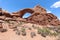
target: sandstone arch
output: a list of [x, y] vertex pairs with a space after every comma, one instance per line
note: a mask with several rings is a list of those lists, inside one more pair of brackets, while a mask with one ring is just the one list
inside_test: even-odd
[[26, 13], [31, 13], [31, 14], [35, 11], [33, 9], [27, 8], [28, 9], [24, 9], [19, 12], [18, 12], [21, 18], [22, 18], [22, 16]]

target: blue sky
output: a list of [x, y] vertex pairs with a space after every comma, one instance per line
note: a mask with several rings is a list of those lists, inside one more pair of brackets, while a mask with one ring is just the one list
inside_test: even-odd
[[[46, 12], [50, 12], [57, 16], [59, 19], [60, 17], [60, 0], [0, 0], [0, 7], [4, 9], [5, 10], [10, 11], [8, 12], [13, 12], [18, 11], [25, 8], [32, 8], [38, 4], [43, 7], [48, 11]], [[27, 15], [29, 15], [28, 13]]]

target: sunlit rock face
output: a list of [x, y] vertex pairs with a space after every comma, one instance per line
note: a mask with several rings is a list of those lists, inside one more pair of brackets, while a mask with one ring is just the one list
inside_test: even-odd
[[[51, 13], [47, 13], [47, 11], [42, 7], [38, 5], [33, 8], [26, 8], [16, 12], [10, 13], [6, 11], [1, 8], [0, 9], [0, 20], [9, 21], [22, 21], [26, 22], [31, 23], [42, 25], [48, 25], [59, 26], [60, 25], [60, 21], [56, 16]], [[27, 18], [23, 18], [23, 15], [26, 13], [30, 13], [32, 15]]]
[[[1, 8], [0, 9], [0, 40], [56, 40], [58, 36], [58, 38], [60, 40], [60, 20], [54, 15], [51, 13], [47, 13], [45, 9], [42, 7], [38, 5], [33, 8], [27, 8], [20, 10], [16, 12], [10, 13], [8, 11], [4, 10]], [[28, 13], [31, 14], [29, 17], [25, 18], [23, 17], [24, 15], [27, 16], [29, 16], [24, 14]], [[8, 36], [7, 37], [7, 35], [8, 35]], [[59, 35], [58, 35], [58, 34], [59, 34]]]

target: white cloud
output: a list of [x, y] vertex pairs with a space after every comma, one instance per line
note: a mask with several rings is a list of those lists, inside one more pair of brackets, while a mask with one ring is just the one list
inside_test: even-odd
[[51, 11], [47, 10], [47, 13], [51, 13]]
[[58, 18], [59, 19], [60, 21], [60, 18]]
[[59, 8], [60, 6], [60, 1], [58, 1], [54, 3], [51, 7], [52, 8]]
[[51, 11], [47, 9], [47, 13], [53, 13]]
[[60, 18], [59, 19], [60, 21]]

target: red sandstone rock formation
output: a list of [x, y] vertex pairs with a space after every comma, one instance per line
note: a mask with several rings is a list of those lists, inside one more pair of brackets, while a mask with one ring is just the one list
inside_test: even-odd
[[[51, 13], [47, 13], [46, 10], [38, 5], [38, 6], [33, 7], [35, 8], [28, 8], [21, 10], [17, 12], [15, 12], [11, 14], [5, 11], [0, 8], [0, 19], [6, 20], [16, 20], [17, 22], [17, 20], [21, 21], [25, 21], [26, 22], [38, 24], [43, 25], [51, 25], [56, 26], [60, 25], [60, 21], [56, 16]], [[22, 18], [22, 16], [26, 13], [28, 13], [26, 12], [31, 13], [31, 16], [25, 19]], [[5, 17], [2, 17], [3, 16]], [[9, 19], [9, 18], [10, 18], [11, 19]]]

